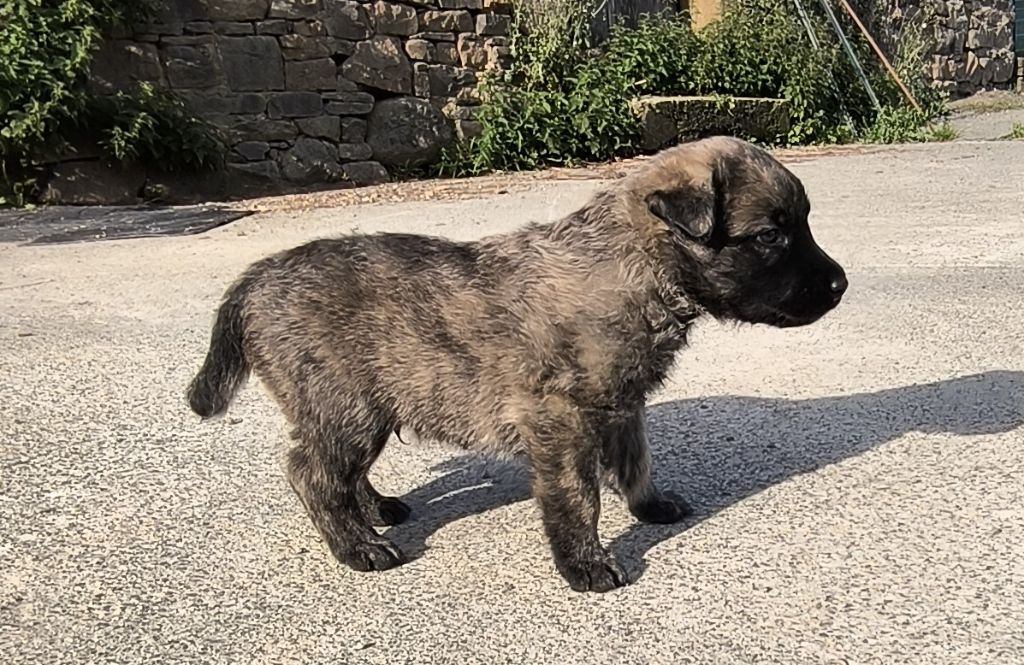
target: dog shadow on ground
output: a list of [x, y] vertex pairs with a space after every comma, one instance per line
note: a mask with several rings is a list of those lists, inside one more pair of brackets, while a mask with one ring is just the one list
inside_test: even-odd
[[[682, 523], [664, 526], [635, 523], [613, 539], [610, 548], [634, 579], [644, 571], [644, 556], [651, 548], [733, 504], [789, 478], [851, 458], [910, 432], [980, 435], [1010, 431], [1024, 425], [1024, 371], [994, 371], [941, 381], [850, 395], [798, 400], [727, 396], [715, 396], [655, 404], [647, 410], [655, 478], [660, 488], [678, 492], [694, 507], [694, 514]], [[515, 463], [490, 461], [464, 454], [439, 466], [444, 475], [402, 497], [414, 510], [410, 521], [390, 529], [387, 534], [413, 559], [423, 554], [428, 537], [446, 525], [460, 519], [531, 498], [526, 468]]]

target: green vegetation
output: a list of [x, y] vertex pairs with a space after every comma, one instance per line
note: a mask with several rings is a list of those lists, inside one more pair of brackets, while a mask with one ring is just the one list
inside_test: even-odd
[[480, 91], [484, 102], [478, 117], [483, 127], [482, 136], [450, 149], [439, 169], [448, 176], [499, 170], [515, 170], [627, 156], [638, 152], [638, 129], [628, 101], [641, 95], [709, 95], [786, 98], [791, 113], [789, 134], [778, 137], [778, 145], [840, 143], [861, 140], [884, 142], [921, 140], [925, 127], [943, 111], [938, 95], [925, 84], [921, 67], [919, 34], [908, 32], [894, 63], [924, 108], [921, 113], [911, 109], [864, 43], [860, 58], [884, 107], [877, 113], [847, 59], [822, 23], [818, 28], [822, 49], [814, 49], [790, 4], [762, 0], [743, 0], [720, 21], [695, 34], [686, 15], [669, 15], [641, 21], [635, 28], [617, 27], [600, 49], [591, 49], [587, 41], [590, 3], [585, 0], [519, 0], [512, 42], [513, 64], [508, 70], [486, 78]]
[[142, 19], [150, 10], [149, 0], [5, 0], [0, 5], [0, 129], [0, 203], [21, 204], [35, 196], [38, 178], [44, 169], [39, 155], [65, 152], [71, 136], [96, 136], [107, 158], [113, 161], [136, 161], [172, 169], [205, 168], [217, 164], [225, 148], [213, 128], [193, 117], [180, 102], [147, 86], [106, 98], [90, 95], [86, 83], [92, 56], [106, 32]]
[[1024, 140], [1024, 123], [1016, 122], [1011, 127], [1011, 129], [1005, 138], [1011, 140]]

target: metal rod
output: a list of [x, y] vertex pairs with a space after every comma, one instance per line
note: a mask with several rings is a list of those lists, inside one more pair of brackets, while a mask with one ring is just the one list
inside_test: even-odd
[[828, 0], [819, 0], [819, 2], [825, 12], [847, 55], [855, 69], [864, 87], [876, 110], [881, 111], [881, 105], [877, 97], [874, 92], [857, 56], [842, 29]]
[[907, 99], [918, 111], [922, 110], [918, 102], [904, 84], [884, 54], [847, 1], [848, 0], [839, 0], [840, 4], [855, 23], [870, 45], [877, 55], [888, 72], [899, 87]]
[[[804, 6], [802, 0], [793, 0], [812, 46], [815, 51], [820, 50], [820, 43], [818, 39], [809, 15]], [[853, 119], [848, 110], [842, 91], [836, 83], [831, 67], [827, 70], [828, 77], [833, 89], [836, 93], [842, 115], [848, 126], [852, 129], [854, 125]]]

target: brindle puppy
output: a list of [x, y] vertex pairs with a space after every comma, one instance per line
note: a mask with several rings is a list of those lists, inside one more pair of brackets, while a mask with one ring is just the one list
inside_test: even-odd
[[627, 583], [622, 569], [600, 543], [597, 530], [601, 477], [611, 476], [638, 520], [663, 523], [678, 521], [689, 513], [684, 500], [654, 487], [644, 426], [645, 399], [665, 378], [692, 322], [704, 313], [720, 319], [784, 326], [810, 325], [837, 305], [848, 284], [843, 271], [814, 241], [808, 226], [809, 203], [800, 181], [766, 152], [740, 140], [718, 137], [669, 148], [562, 220], [468, 243], [399, 233], [317, 240], [253, 264], [229, 290], [218, 312], [208, 355], [188, 394], [192, 410], [206, 418], [222, 413], [250, 370], [259, 376], [294, 428], [288, 467], [289, 480], [335, 558], [357, 570], [385, 570], [403, 563], [403, 553], [372, 527], [405, 521], [411, 511], [400, 500], [377, 493], [366, 474], [393, 432], [405, 425], [422, 437], [470, 448], [525, 455], [557, 568], [574, 590], [606, 591]]

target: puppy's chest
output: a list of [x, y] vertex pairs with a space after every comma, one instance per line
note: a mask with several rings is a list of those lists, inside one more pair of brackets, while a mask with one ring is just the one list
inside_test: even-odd
[[660, 385], [667, 375], [676, 353], [684, 343], [689, 323], [681, 321], [661, 308], [654, 307], [636, 312], [633, 316], [588, 323], [577, 328], [570, 362], [555, 374], [570, 387], [580, 401], [613, 408], [628, 407], [643, 402], [648, 392]]

